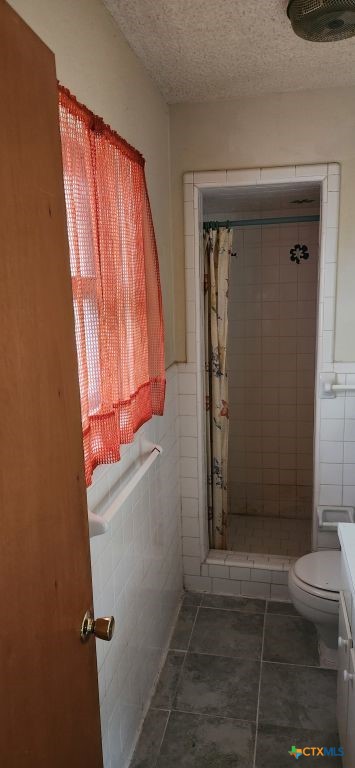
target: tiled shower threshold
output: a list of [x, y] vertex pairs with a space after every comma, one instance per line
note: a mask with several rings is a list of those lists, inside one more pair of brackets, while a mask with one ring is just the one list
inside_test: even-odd
[[228, 551], [210, 550], [206, 559], [201, 568], [201, 575], [208, 577], [211, 582], [212, 591], [219, 594], [243, 595], [249, 597], [273, 599], [286, 601], [290, 599], [288, 588], [288, 577], [289, 571], [296, 558], [284, 556]]
[[224, 565], [230, 567], [253, 568], [278, 571], [288, 571], [297, 558], [280, 555], [272, 555], [224, 550], [216, 550], [210, 549], [205, 562], [209, 565]]
[[296, 558], [285, 556], [215, 550], [211, 549], [202, 563], [196, 558], [190, 558], [198, 562], [193, 562], [193, 571], [185, 573], [184, 582], [186, 590], [201, 592], [208, 592], [220, 595], [229, 595], [285, 601], [289, 601], [288, 580], [289, 571]]

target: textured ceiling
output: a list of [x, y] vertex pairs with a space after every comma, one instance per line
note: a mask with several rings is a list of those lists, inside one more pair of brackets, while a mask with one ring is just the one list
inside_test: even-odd
[[[335, 43], [313, 43], [300, 39], [294, 34], [286, 14], [287, 0], [191, 0], [102, 0], [114, 17], [131, 46], [159, 86], [161, 92], [169, 103], [219, 100], [266, 93], [315, 88], [355, 85], [355, 38]], [[295, 103], [295, 119], [307, 119], [298, 115]]]
[[203, 205], [204, 215], [217, 214], [221, 213], [225, 214], [238, 212], [263, 213], [267, 211], [284, 210], [295, 215], [307, 214], [318, 209], [320, 202], [320, 184], [306, 183], [251, 186], [241, 187], [226, 187], [219, 189], [203, 190]]

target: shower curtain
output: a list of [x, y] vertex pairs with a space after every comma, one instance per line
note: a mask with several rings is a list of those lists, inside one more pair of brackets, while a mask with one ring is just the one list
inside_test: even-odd
[[226, 365], [226, 351], [228, 327], [228, 289], [232, 236], [232, 231], [224, 227], [217, 229], [210, 227], [204, 229], [204, 305], [205, 327], [205, 376], [206, 398], [206, 423], [208, 516], [210, 547], [216, 549], [227, 549], [227, 478], [229, 421], [228, 404], [228, 385]]

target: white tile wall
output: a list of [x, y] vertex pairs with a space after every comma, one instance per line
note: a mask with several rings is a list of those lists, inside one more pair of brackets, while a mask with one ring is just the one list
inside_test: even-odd
[[[197, 365], [189, 360], [188, 364], [179, 364], [179, 401], [180, 467], [181, 512], [182, 516], [182, 549], [184, 557], [184, 572], [188, 578], [192, 579], [201, 577], [201, 568], [196, 569], [196, 558], [200, 564], [203, 560], [200, 537], [200, 523], [199, 514], [201, 507], [198, 479], [199, 474], [198, 459], [197, 390]], [[188, 405], [186, 399], [190, 395], [184, 394], [187, 390], [195, 392], [195, 411], [193, 415], [185, 415]], [[190, 333], [194, 340], [196, 346], [196, 338], [195, 333]], [[197, 311], [193, 302], [194, 311]]]
[[93, 485], [88, 491], [88, 502], [91, 509], [100, 504], [106, 495], [112, 498], [124, 473], [140, 452], [140, 442], [143, 438], [162, 445], [164, 451], [131, 495], [112, 522], [112, 527], [107, 534], [91, 539], [91, 550], [95, 616], [114, 614], [116, 621], [116, 632], [110, 644], [97, 640], [97, 652], [104, 761], [105, 768], [126, 768], [128, 764], [165, 652], [181, 594], [182, 580], [179, 475], [178, 418], [178, 375], [176, 365], [167, 370], [167, 396], [164, 416], [155, 418], [140, 429], [133, 444], [123, 449], [121, 461], [117, 464], [98, 468], [95, 472]]
[[[353, 491], [355, 472], [355, 397], [353, 392], [340, 393], [335, 398], [320, 401], [320, 423], [319, 464], [319, 504], [355, 505], [355, 495]], [[338, 374], [338, 382], [349, 383], [354, 383], [354, 374]], [[319, 546], [323, 546], [324, 534], [318, 533], [317, 540]]]
[[[315, 222], [296, 225], [262, 226], [239, 228], [234, 231], [233, 246], [236, 256], [232, 258], [230, 272], [228, 353], [230, 421], [229, 446], [230, 514], [312, 519], [313, 422], [314, 380], [316, 337], [315, 321], [317, 302], [318, 274], [319, 224]], [[298, 264], [290, 262], [290, 249], [297, 243], [307, 244], [311, 258]], [[268, 543], [272, 552], [285, 551], [280, 529], [274, 526]], [[265, 543], [255, 535], [245, 538], [239, 530], [240, 542], [237, 549], [250, 548], [254, 551]], [[294, 215], [294, 208], [272, 211], [271, 216]], [[304, 545], [309, 547], [310, 526]], [[294, 545], [294, 554], [300, 550], [293, 541], [288, 546]], [[244, 218], [237, 210], [232, 218]], [[306, 380], [311, 375], [310, 387], [305, 388]], [[279, 174], [279, 169], [272, 169], [271, 176]], [[307, 213], [320, 213], [318, 208]], [[336, 429], [333, 420], [330, 428]], [[286, 176], [290, 169], [283, 169]]]

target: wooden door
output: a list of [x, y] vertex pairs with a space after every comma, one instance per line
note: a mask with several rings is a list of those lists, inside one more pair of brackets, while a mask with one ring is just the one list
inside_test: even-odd
[[102, 762], [95, 644], [93, 640], [83, 645], [79, 639], [82, 616], [92, 605], [92, 594], [86, 498], [84, 479], [79, 397], [58, 117], [57, 88], [54, 55], [4, 1], [0, 0], [0, 229], [1, 235], [0, 258], [0, 476], [0, 765], [4, 768], [100, 768]]

